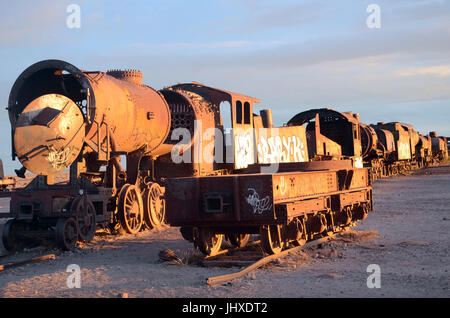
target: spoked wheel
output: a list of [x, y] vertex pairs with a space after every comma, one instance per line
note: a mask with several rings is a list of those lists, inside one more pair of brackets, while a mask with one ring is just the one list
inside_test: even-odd
[[212, 232], [209, 228], [199, 228], [194, 230], [194, 242], [196, 247], [204, 254], [210, 256], [216, 255], [220, 251], [223, 239], [223, 234], [216, 234]]
[[344, 222], [342, 223], [345, 225], [350, 225], [352, 220], [352, 213], [351, 206], [350, 208], [349, 206], [345, 208], [343, 214], [344, 217], [343, 218]]
[[127, 184], [122, 188], [119, 195], [118, 210], [119, 221], [122, 227], [126, 232], [130, 234], [134, 234], [138, 233], [142, 226], [143, 222], [143, 202], [141, 194], [139, 189], [135, 185]]
[[14, 219], [11, 219], [6, 222], [3, 227], [2, 239], [4, 247], [8, 251], [18, 250], [22, 248], [23, 246], [22, 242], [18, 239], [18, 232], [22, 230], [23, 229], [23, 225], [21, 222]]
[[282, 251], [285, 245], [281, 235], [281, 226], [277, 225], [264, 225], [266, 226], [261, 226], [260, 231], [260, 237], [261, 245], [265, 253], [270, 254], [276, 254]]
[[96, 229], [96, 212], [94, 207], [92, 203], [89, 199], [82, 197], [76, 197], [72, 203], [71, 208], [72, 214], [75, 218], [78, 224], [78, 236], [80, 241], [85, 242], [90, 242], [94, 238]]
[[165, 213], [165, 201], [163, 197], [164, 193], [163, 189], [156, 183], [151, 183], [150, 187], [146, 189], [143, 195], [144, 201], [144, 220], [147, 227], [151, 229], [154, 228], [159, 228], [164, 223]]
[[228, 238], [230, 242], [233, 246], [238, 248], [242, 248], [246, 246], [249, 240], [250, 236], [250, 234], [237, 234], [233, 233], [228, 235]]
[[354, 219], [357, 220], [363, 220], [367, 218], [369, 210], [369, 207], [367, 203], [361, 203], [353, 214]]
[[59, 218], [56, 225], [56, 242], [59, 247], [64, 250], [69, 251], [74, 249], [78, 240], [78, 228], [77, 223], [74, 218]]
[[298, 219], [294, 220], [291, 227], [292, 227], [291, 231], [295, 231], [295, 233], [290, 234], [294, 237], [296, 237], [292, 240], [292, 244], [295, 246], [304, 246], [302, 245], [306, 244], [306, 239], [304, 235], [304, 224], [301, 219]]

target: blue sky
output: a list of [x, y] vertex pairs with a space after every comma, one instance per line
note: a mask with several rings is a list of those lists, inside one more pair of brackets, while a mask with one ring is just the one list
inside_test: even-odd
[[[66, 60], [84, 70], [104, 70], [120, 68], [142, 69], [146, 84], [158, 89], [180, 82], [195, 81], [257, 97], [263, 101], [257, 108], [273, 108], [275, 124], [283, 124], [299, 111], [319, 107], [332, 107], [342, 111], [360, 112], [362, 122], [399, 121], [410, 123], [422, 134], [436, 129], [440, 135], [450, 136], [450, 0], [290, 1], [244, 0], [210, 1], [142, 1], [60, 0], [13, 1], [0, 0], [0, 107], [0, 144], [0, 155], [8, 174], [21, 165], [10, 160], [10, 128], [6, 108], [9, 92], [15, 80], [25, 68], [38, 61], [53, 58]], [[81, 29], [70, 29], [66, 27], [67, 6], [74, 3], [81, 7]], [[368, 4], [377, 3], [381, 9], [381, 29], [369, 29], [366, 24]]]

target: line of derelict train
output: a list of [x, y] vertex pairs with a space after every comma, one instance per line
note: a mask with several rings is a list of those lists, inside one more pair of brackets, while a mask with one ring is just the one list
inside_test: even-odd
[[[29, 171], [37, 175], [27, 186], [10, 192], [10, 211], [0, 216], [11, 219], [4, 225], [2, 239], [6, 249], [13, 250], [54, 240], [61, 249], [70, 250], [79, 242], [90, 242], [99, 228], [135, 234], [144, 229], [158, 228], [164, 223], [180, 228], [182, 235], [204, 253], [210, 255], [218, 252], [224, 239], [239, 247], [245, 246], [251, 234], [259, 234], [262, 248], [267, 254], [274, 254], [291, 245], [300, 245], [315, 238], [332, 234], [363, 220], [373, 208], [371, 183], [374, 179], [433, 164], [448, 155], [447, 140], [433, 133], [427, 136], [417, 133], [412, 126], [397, 122], [366, 125], [360, 123], [358, 114], [340, 112], [330, 109], [314, 109], [296, 114], [284, 127], [273, 127], [271, 110], [262, 110], [259, 115], [253, 113], [254, 103], [260, 103], [258, 99], [196, 83], [178, 84], [158, 91], [142, 84], [142, 73], [134, 70], [83, 71], [64, 61], [46, 60], [32, 65], [19, 76], [11, 90], [8, 107], [12, 137], [12, 160], [18, 158], [24, 168], [16, 171], [20, 177]], [[226, 127], [223, 120], [228, 112], [232, 127]], [[60, 175], [68, 171], [69, 179], [61, 182]]]

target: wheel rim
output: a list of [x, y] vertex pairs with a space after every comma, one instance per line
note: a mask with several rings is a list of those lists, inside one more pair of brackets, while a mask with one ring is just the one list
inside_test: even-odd
[[260, 230], [260, 235], [261, 245], [264, 251], [268, 254], [276, 254], [282, 251], [282, 250], [284, 246], [284, 242], [283, 241], [279, 239], [278, 231], [282, 231], [279, 225], [270, 225], [268, 226], [262, 226]]
[[234, 234], [229, 234], [228, 237], [229, 240], [232, 245], [238, 248], [242, 248], [246, 246], [249, 240], [250, 236], [250, 234], [238, 234], [232, 233]]
[[56, 231], [56, 239], [59, 246], [64, 250], [72, 250], [75, 246], [78, 240], [78, 231], [77, 222], [72, 218], [61, 218], [57, 220]]
[[143, 206], [142, 197], [139, 190], [136, 186], [128, 184], [123, 187], [121, 192], [119, 196], [119, 217], [121, 225], [126, 232], [132, 234], [138, 233], [141, 228], [143, 221]]
[[86, 198], [86, 202], [83, 197], [79, 197], [74, 200], [71, 208], [73, 212], [76, 216], [76, 220], [78, 224], [78, 234], [80, 241], [87, 242], [91, 241], [95, 235], [96, 225], [96, 214], [95, 209], [91, 201]]
[[206, 255], [211, 256], [216, 255], [220, 250], [222, 244], [223, 238], [223, 234], [216, 234], [206, 228], [201, 228], [194, 231], [194, 241], [196, 246], [200, 251]]
[[16, 233], [19, 229], [18, 222], [14, 219], [10, 220], [8, 220], [3, 227], [2, 239], [3, 243], [4, 246], [7, 251], [11, 251], [19, 248], [19, 242], [16, 236]]
[[367, 203], [363, 203], [360, 208], [361, 213], [360, 211], [361, 217], [360, 215], [360, 220], [365, 220], [367, 218], [369, 210], [369, 207]]
[[350, 207], [344, 207], [339, 214], [338, 218], [340, 227], [341, 226], [345, 226], [349, 225], [352, 221], [352, 212]]
[[349, 207], [348, 206], [345, 210], [346, 220], [345, 225], [349, 225], [351, 223], [352, 219], [352, 213], [353, 215], [351, 208]]
[[304, 231], [303, 224], [302, 220], [298, 219], [296, 223], [297, 231], [297, 239], [293, 240], [292, 242], [294, 246], [302, 246], [306, 243], [306, 239], [304, 237]]
[[157, 183], [153, 183], [144, 193], [145, 202], [144, 211], [144, 218], [146, 225], [150, 228], [158, 228], [164, 223], [165, 213], [165, 202], [163, 198], [163, 192], [161, 188]]

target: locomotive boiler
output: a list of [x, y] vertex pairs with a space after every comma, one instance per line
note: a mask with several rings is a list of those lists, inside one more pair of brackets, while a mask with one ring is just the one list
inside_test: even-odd
[[[47, 60], [32, 65], [19, 76], [10, 93], [8, 108], [11, 125], [13, 161], [17, 157], [24, 167], [17, 174], [23, 176], [26, 170], [38, 175], [26, 188], [16, 191], [11, 198], [9, 217], [14, 218], [5, 225], [3, 240], [6, 249], [14, 249], [23, 242], [34, 233], [33, 241], [55, 237], [59, 246], [65, 249], [71, 249], [77, 241], [91, 241], [98, 224], [122, 229], [130, 233], [137, 233], [144, 222], [150, 228], [160, 225], [163, 220], [164, 209], [162, 199], [164, 188], [154, 181], [152, 170], [138, 169], [143, 157], [151, 161], [171, 151], [172, 146], [164, 143], [168, 136], [171, 126], [171, 111], [162, 93], [142, 84], [142, 73], [135, 70], [99, 72], [83, 71], [66, 62], [57, 60]], [[54, 179], [64, 170], [70, 170], [70, 180], [64, 183]], [[127, 157], [126, 167], [121, 166], [121, 157]]]
[[[13, 160], [17, 157], [25, 168], [38, 175], [53, 176], [69, 167], [83, 150], [85, 157], [94, 156], [97, 160], [92, 167], [92, 161], [87, 160], [87, 171], [94, 171], [98, 162], [107, 162], [112, 154], [130, 153], [142, 148], [143, 155], [152, 156], [161, 151], [161, 146], [169, 134], [171, 116], [168, 105], [160, 92], [142, 84], [142, 72], [132, 71], [84, 72], [65, 62], [51, 60], [38, 63], [25, 70], [16, 81], [10, 94], [8, 110], [13, 134]], [[88, 147], [83, 149], [85, 143]]]

